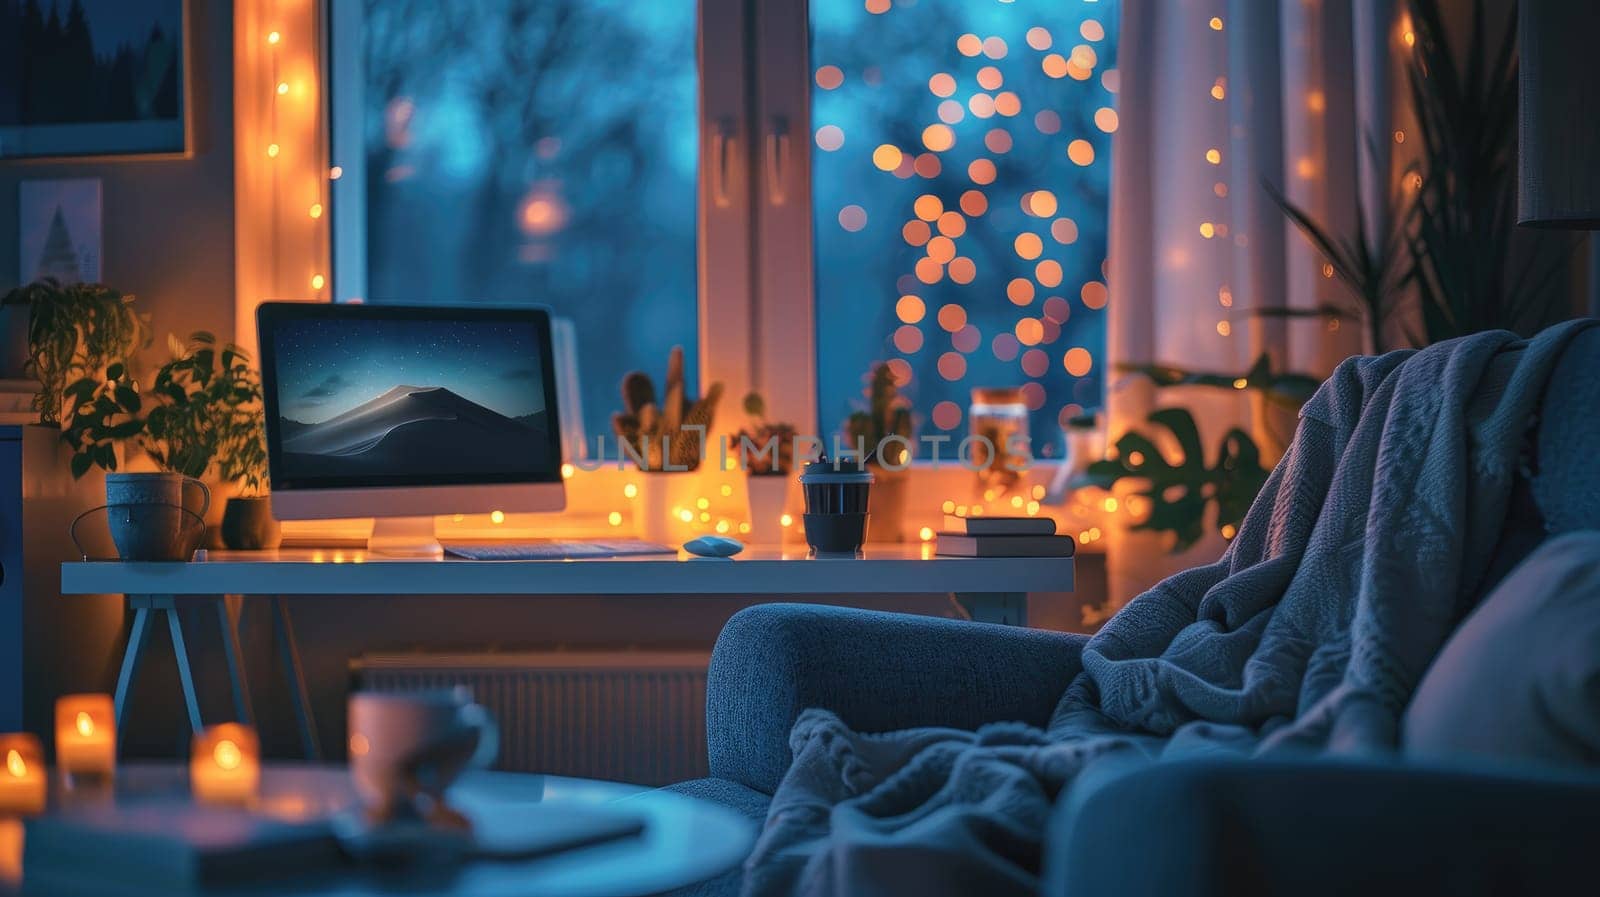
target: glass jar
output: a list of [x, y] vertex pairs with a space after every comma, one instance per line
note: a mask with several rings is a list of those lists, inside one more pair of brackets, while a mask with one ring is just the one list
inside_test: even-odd
[[[970, 436], [974, 438], [971, 449], [971, 461], [977, 467], [978, 495], [985, 502], [1002, 498], [1021, 480], [1022, 470], [1029, 464], [1029, 412], [1020, 387], [973, 388], [968, 415]], [[975, 437], [987, 440], [986, 444]]]

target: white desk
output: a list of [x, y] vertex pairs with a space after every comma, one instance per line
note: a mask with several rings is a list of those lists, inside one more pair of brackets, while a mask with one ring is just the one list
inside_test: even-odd
[[860, 558], [808, 558], [804, 548], [751, 547], [734, 559], [702, 559], [687, 555], [546, 561], [417, 560], [381, 558], [353, 550], [287, 550], [267, 552], [214, 552], [192, 563], [100, 561], [62, 563], [61, 594], [125, 594], [135, 615], [114, 698], [119, 723], [156, 613], [164, 613], [173, 644], [190, 723], [198, 731], [202, 724], [176, 604], [195, 600], [213, 605], [220, 623], [236, 714], [242, 722], [253, 720], [248, 684], [239, 651], [237, 602], [224, 601], [225, 596], [261, 596], [270, 600], [276, 639], [291, 681], [290, 693], [308, 759], [320, 758], [288, 604], [293, 600], [333, 600], [353, 595], [568, 596], [595, 595], [690, 595], [753, 598], [800, 595], [949, 594], [964, 614], [974, 621], [1026, 625], [1027, 592], [1069, 592], [1074, 587], [1072, 558], [954, 558], [933, 556], [931, 544], [869, 546]]

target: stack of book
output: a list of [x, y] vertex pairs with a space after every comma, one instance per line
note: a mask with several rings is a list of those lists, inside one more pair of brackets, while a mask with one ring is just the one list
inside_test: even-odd
[[1074, 554], [1075, 541], [1070, 535], [1056, 535], [1054, 519], [1042, 517], [962, 517], [947, 514], [943, 530], [937, 534], [936, 555], [965, 557], [1069, 557]]

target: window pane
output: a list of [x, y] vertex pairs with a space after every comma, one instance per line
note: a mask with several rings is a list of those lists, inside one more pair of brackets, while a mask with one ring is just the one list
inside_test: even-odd
[[434, 0], [366, 0], [357, 39], [335, 33], [335, 52], [361, 52], [360, 110], [336, 108], [335, 127], [362, 127], [366, 278], [365, 301], [426, 301], [546, 304], [576, 324], [584, 419], [590, 447], [619, 405], [618, 384], [628, 369], [644, 368], [659, 380], [671, 345], [685, 345], [688, 371], [696, 371], [696, 287], [697, 91], [694, 0], [505, 0], [439, 3]]
[[1115, 129], [1117, 4], [1037, 0], [1006, 3], [966, 0], [812, 0], [813, 152], [820, 416], [828, 427], [861, 402], [862, 376], [876, 361], [889, 360], [916, 407], [919, 433], [963, 436], [973, 387], [1019, 387], [1030, 410], [1035, 454], [1060, 454], [1060, 419], [1100, 406], [1103, 381], [1106, 231], [1111, 136]]

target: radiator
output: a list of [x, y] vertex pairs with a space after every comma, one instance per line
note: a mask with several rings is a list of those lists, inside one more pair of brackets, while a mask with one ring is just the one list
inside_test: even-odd
[[603, 779], [647, 785], [660, 785], [707, 775], [705, 728], [705, 688], [709, 654], [702, 652], [542, 652], [493, 654], [369, 654], [352, 661], [353, 684], [366, 690], [399, 691], [464, 686], [493, 714], [500, 727], [501, 746], [496, 768]]

